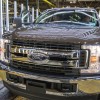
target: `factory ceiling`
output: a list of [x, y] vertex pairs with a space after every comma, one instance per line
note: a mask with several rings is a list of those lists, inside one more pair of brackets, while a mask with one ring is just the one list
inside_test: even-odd
[[[29, 8], [34, 7], [36, 9], [40, 9], [40, 11], [42, 11], [49, 8], [62, 7], [92, 7], [96, 9], [100, 9], [100, 0], [16, 0], [17, 1], [19, 10], [20, 10], [20, 6], [22, 2], [26, 8], [27, 4], [28, 5], [31, 7]], [[14, 1], [14, 0], [9, 0], [9, 1], [11, 4], [12, 5]]]

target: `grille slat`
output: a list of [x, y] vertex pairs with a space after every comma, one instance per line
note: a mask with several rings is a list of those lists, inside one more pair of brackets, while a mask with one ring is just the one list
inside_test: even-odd
[[47, 74], [51, 73], [54, 74], [58, 75], [56, 74], [63, 75], [71, 75], [69, 76], [74, 75], [76, 75], [74, 76], [79, 75], [79, 70], [73, 69], [69, 68], [71, 69], [67, 68], [55, 67], [44, 66], [40, 65], [28, 64], [23, 62], [13, 61], [12, 62], [11, 66], [22, 69], [35, 72], [36, 71], [42, 73], [42, 72], [45, 73], [49, 73]]
[[43, 42], [43, 43], [36, 42], [25, 40], [13, 40], [13, 45], [24, 46], [32, 47], [41, 48], [55, 49], [71, 50], [80, 50], [81, 49], [81, 45], [79, 44], [73, 44], [75, 43], [71, 44], [69, 43], [63, 44], [51, 43], [47, 43]]

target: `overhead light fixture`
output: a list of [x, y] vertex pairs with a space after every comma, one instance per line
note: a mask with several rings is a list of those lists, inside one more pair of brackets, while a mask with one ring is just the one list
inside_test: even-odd
[[42, 0], [53, 7], [56, 7], [54, 4], [47, 0]]
[[70, 1], [70, 3], [76, 3], [76, 1]]

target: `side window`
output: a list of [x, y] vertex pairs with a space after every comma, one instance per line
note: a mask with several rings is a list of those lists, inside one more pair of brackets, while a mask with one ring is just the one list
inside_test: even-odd
[[53, 19], [54, 18], [50, 17], [46, 19], [45, 18], [44, 23], [46, 23], [52, 22]]
[[81, 22], [84, 23], [85, 23], [91, 26], [99, 26], [97, 25], [98, 23], [97, 18], [95, 13], [93, 12], [83, 12], [86, 14], [82, 14], [82, 16], [81, 20], [82, 18]]
[[61, 19], [59, 15], [54, 15], [53, 17], [53, 21], [60, 21]]
[[62, 19], [62, 18], [60, 14], [56, 14], [58, 15], [54, 15], [46, 19], [45, 18], [45, 23], [50, 22], [54, 22], [63, 20]]
[[69, 16], [69, 20], [72, 21], [79, 22], [81, 20], [80, 13], [71, 13]]

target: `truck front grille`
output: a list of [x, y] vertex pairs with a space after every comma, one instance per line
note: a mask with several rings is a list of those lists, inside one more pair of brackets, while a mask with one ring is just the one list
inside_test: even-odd
[[25, 39], [25, 41], [17, 40], [13, 40], [11, 47], [11, 58], [10, 64], [11, 66], [25, 70], [33, 71], [39, 73], [55, 74], [70, 75], [79, 75], [79, 69], [82, 68], [87, 68], [89, 63], [89, 50], [81, 50], [81, 48], [80, 44], [62, 44], [39, 43], [32, 41], [28, 41], [27, 39], [27, 43]]

